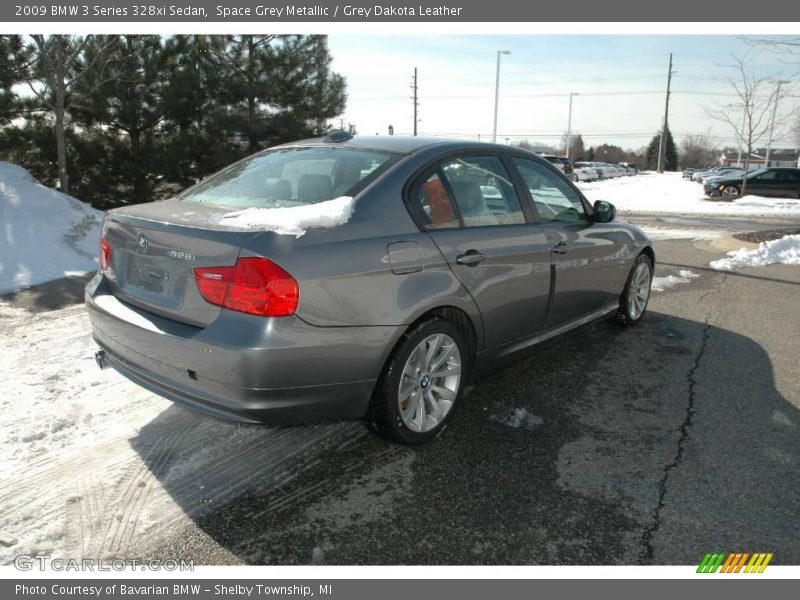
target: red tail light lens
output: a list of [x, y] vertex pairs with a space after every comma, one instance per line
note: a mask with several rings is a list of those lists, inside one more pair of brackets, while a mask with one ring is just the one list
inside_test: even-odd
[[110, 267], [111, 259], [111, 254], [112, 250], [110, 244], [104, 236], [100, 240], [100, 254], [99, 256], [100, 270], [105, 271]]
[[194, 275], [200, 293], [207, 302], [235, 311], [262, 316], [275, 317], [293, 315], [297, 308], [299, 296], [299, 287], [296, 280], [286, 271], [278, 265], [266, 258], [252, 257], [244, 257], [238, 259], [234, 266], [226, 267], [202, 267], [194, 269]]

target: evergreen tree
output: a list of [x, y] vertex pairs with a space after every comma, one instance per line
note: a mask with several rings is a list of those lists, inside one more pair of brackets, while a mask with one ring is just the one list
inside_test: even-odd
[[244, 35], [240, 36], [220, 36], [213, 38], [210, 50], [211, 58], [224, 74], [222, 81], [222, 100], [229, 108], [229, 125], [231, 134], [237, 134], [245, 140], [249, 153], [274, 144], [324, 133], [327, 120], [343, 112], [346, 100], [344, 79], [340, 75], [330, 72], [330, 57], [325, 36], [313, 35], [307, 36]]
[[[677, 170], [678, 164], [678, 150], [668, 126], [665, 134], [666, 148], [664, 164], [664, 170], [669, 171], [673, 171]], [[658, 156], [660, 145], [661, 134], [659, 131], [652, 139], [648, 146], [645, 154], [646, 168], [649, 170], [657, 170], [659, 160]]]
[[0, 125], [4, 125], [18, 116], [21, 105], [21, 101], [12, 88], [25, 79], [27, 63], [29, 59], [27, 51], [20, 35], [2, 35], [0, 39]]

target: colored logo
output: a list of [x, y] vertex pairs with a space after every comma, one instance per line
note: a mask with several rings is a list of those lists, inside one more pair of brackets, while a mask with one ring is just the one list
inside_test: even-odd
[[773, 553], [706, 553], [697, 569], [696, 573], [763, 573], [769, 563], [773, 557]]

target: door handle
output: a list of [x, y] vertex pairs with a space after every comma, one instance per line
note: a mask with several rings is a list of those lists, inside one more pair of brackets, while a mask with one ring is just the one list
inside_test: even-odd
[[557, 253], [558, 254], [566, 254], [569, 248], [569, 247], [568, 243], [564, 241], [559, 241], [553, 248], [553, 252]]
[[461, 265], [470, 266], [474, 266], [482, 262], [489, 257], [477, 250], [471, 249], [462, 254], [458, 255], [456, 258], [456, 263]]

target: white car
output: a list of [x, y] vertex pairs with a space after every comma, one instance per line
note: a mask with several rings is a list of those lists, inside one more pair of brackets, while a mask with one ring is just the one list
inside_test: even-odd
[[597, 168], [589, 165], [584, 166], [574, 165], [572, 180], [577, 182], [580, 181], [587, 182], [594, 181], [599, 179], [599, 173]]

